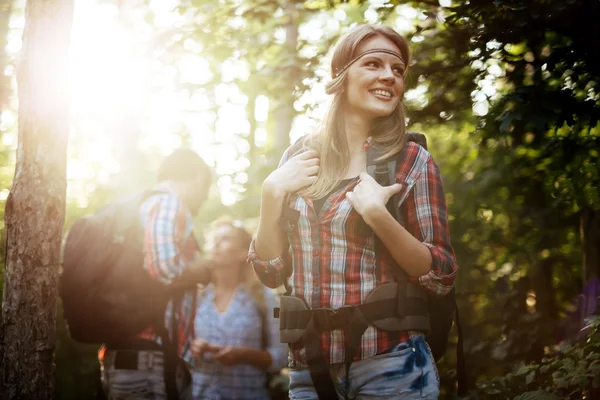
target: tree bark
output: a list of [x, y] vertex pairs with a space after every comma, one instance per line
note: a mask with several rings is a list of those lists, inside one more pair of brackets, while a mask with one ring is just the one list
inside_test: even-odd
[[2, 308], [3, 320], [0, 326], [3, 353], [0, 362], [5, 367], [0, 378], [0, 391], [3, 399], [52, 399], [54, 395], [54, 362], [57, 280], [59, 271], [61, 240], [65, 210], [66, 184], [66, 153], [68, 133], [67, 84], [67, 53], [73, 8], [73, 0], [27, 0], [23, 44], [17, 75], [19, 103], [19, 124], [15, 174], [5, 211], [6, 238], [6, 265]]
[[[290, 144], [290, 133], [293, 120], [295, 116], [294, 101], [294, 86], [295, 82], [294, 69], [294, 65], [290, 66], [291, 71], [285, 74], [289, 79], [290, 88], [279, 99], [276, 113], [275, 139], [274, 143], [275, 153], [279, 158]], [[298, 37], [298, 12], [295, 6], [295, 2], [290, 0], [286, 6], [286, 15], [288, 19], [285, 25], [286, 36], [285, 45], [285, 55], [291, 60], [295, 60], [297, 55]]]

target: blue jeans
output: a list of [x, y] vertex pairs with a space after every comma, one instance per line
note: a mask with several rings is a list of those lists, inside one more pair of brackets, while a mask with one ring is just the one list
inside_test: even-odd
[[[431, 352], [423, 336], [418, 336], [399, 344], [389, 352], [379, 354], [369, 358], [352, 363], [349, 372], [350, 385], [347, 399], [437, 399], [439, 395], [439, 378], [436, 365]], [[318, 399], [307, 365], [290, 362], [290, 400], [309, 400]], [[345, 364], [331, 364], [329, 370], [337, 392], [339, 399], [344, 399], [345, 384]]]

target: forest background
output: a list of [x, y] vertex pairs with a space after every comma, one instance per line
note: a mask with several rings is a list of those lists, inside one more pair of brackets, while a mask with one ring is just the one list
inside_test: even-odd
[[[59, 89], [68, 101], [67, 181], [64, 232], [78, 218], [115, 199], [151, 185], [161, 158], [180, 145], [194, 148], [215, 168], [217, 179], [208, 203], [195, 223], [200, 234], [217, 215], [231, 215], [254, 227], [258, 216], [261, 184], [290, 142], [316, 129], [328, 101], [323, 89], [328, 77], [328, 48], [342, 34], [357, 23], [384, 24], [397, 30], [409, 40], [413, 56], [409, 70], [405, 99], [410, 130], [425, 133], [444, 180], [453, 242], [460, 267], [457, 287], [472, 398], [594, 398], [600, 387], [600, 346], [594, 299], [600, 295], [600, 199], [598, 157], [600, 146], [600, 3], [594, 0], [425, 0], [421, 1], [253, 0], [92, 0], [54, 1], [65, 4], [73, 25], [68, 34], [68, 59], [64, 58], [64, 86]], [[18, 158], [19, 100], [16, 80], [25, 25], [47, 24], [36, 14], [25, 14], [25, 0], [0, 1], [0, 211], [9, 195]], [[56, 399], [91, 399], [99, 388], [96, 347], [79, 345], [70, 340], [58, 302], [56, 321]], [[439, 368], [444, 392], [451, 393], [455, 383], [454, 335], [451, 347]], [[54, 293], [39, 293], [52, 305]], [[8, 352], [0, 362], [9, 365]]]

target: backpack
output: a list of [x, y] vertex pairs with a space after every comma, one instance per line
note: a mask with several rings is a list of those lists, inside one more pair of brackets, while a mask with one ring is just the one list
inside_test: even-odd
[[162, 337], [165, 332], [165, 309], [170, 299], [183, 292], [183, 286], [173, 287], [155, 279], [143, 268], [144, 256], [142, 251], [144, 231], [139, 215], [139, 209], [144, 200], [159, 192], [145, 191], [135, 195], [107, 205], [94, 214], [82, 218], [76, 221], [69, 232], [64, 246], [62, 272], [59, 278], [59, 292], [70, 335], [75, 341], [83, 343], [104, 343], [116, 346], [131, 341], [139, 333], [151, 326]]

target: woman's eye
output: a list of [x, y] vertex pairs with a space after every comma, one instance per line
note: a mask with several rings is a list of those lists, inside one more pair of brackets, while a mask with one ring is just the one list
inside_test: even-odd
[[370, 61], [366, 63], [367, 66], [372, 67], [377, 67], [378, 63], [377, 65], [377, 62], [373, 61]]
[[404, 69], [400, 68], [394, 68], [394, 72], [400, 75], [403, 75], [404, 73]]

